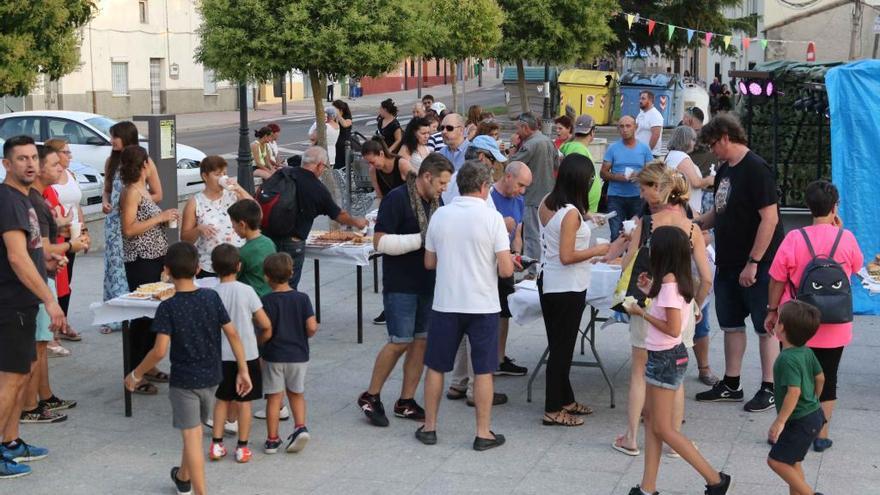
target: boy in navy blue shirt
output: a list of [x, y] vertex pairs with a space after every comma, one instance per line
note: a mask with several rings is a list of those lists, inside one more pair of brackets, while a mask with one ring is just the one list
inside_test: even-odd
[[293, 259], [286, 253], [277, 253], [267, 257], [264, 262], [264, 273], [272, 292], [262, 298], [263, 307], [271, 322], [272, 336], [262, 347], [262, 360], [263, 390], [267, 397], [266, 419], [267, 425], [267, 438], [264, 449], [267, 454], [275, 454], [282, 443], [278, 435], [279, 425], [279, 415], [285, 391], [286, 392], [294, 420], [294, 432], [289, 436], [286, 451], [290, 453], [301, 451], [311, 438], [306, 427], [306, 404], [304, 398], [304, 386], [309, 357], [308, 338], [314, 336], [318, 329], [318, 323], [308, 296], [291, 288], [289, 283], [293, 272]]
[[179, 493], [194, 493], [201, 495], [207, 492], [204, 469], [204, 455], [202, 449], [202, 423], [209, 417], [215, 392], [222, 378], [221, 359], [221, 329], [228, 339], [238, 366], [236, 385], [239, 395], [246, 395], [252, 388], [242, 343], [218, 294], [212, 290], [198, 288], [193, 280], [199, 269], [199, 253], [191, 243], [178, 242], [169, 247], [165, 260], [164, 272], [172, 278], [176, 292], [174, 296], [159, 304], [152, 327], [157, 334], [154, 347], [143, 360], [125, 379], [125, 387], [132, 392], [143, 376], [163, 359], [170, 345], [171, 368], [169, 390], [174, 428], [180, 429], [183, 440], [182, 465], [171, 469], [171, 476]]

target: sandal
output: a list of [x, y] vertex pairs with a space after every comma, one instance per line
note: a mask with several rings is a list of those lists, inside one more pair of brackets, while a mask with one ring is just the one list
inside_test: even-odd
[[711, 368], [708, 366], [704, 367], [698, 367], [699, 373], [699, 380], [704, 384], [708, 386], [714, 386], [720, 381], [718, 377], [711, 372]]
[[67, 333], [63, 332], [58, 332], [58, 338], [68, 341], [77, 342], [82, 341], [82, 338], [80, 334], [72, 329], [73, 328], [68, 328]]
[[616, 438], [615, 442], [612, 443], [612, 448], [617, 451], [629, 456], [636, 456], [640, 455], [640, 449], [636, 448], [631, 449], [622, 444], [622, 440], [625, 438], [621, 435]]
[[564, 407], [561, 409], [565, 412], [571, 415], [589, 415], [594, 413], [593, 409], [586, 405], [575, 402], [574, 405], [568, 408]]
[[545, 413], [542, 420], [542, 424], [546, 426], [564, 426], [569, 427], [580, 426], [584, 424], [584, 420], [573, 416], [564, 410], [562, 410], [554, 417], [547, 413]]
[[70, 356], [71, 352], [56, 342], [54, 341], [47, 344], [48, 356], [53, 358], [58, 357], [66, 357]]
[[156, 372], [158, 373], [152, 374], [147, 373], [143, 376], [146, 380], [154, 383], [168, 383], [169, 379], [170, 378], [168, 374], [161, 371]]
[[145, 381], [136, 387], [132, 392], [132, 393], [144, 395], [158, 395], [158, 390], [155, 385], [152, 384]]

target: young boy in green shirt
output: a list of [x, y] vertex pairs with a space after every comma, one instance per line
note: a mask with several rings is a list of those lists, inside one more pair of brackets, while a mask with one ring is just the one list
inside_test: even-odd
[[264, 277], [263, 264], [266, 257], [276, 252], [274, 241], [261, 234], [260, 225], [262, 213], [258, 204], [251, 199], [242, 199], [230, 206], [227, 211], [232, 221], [233, 228], [237, 235], [245, 239], [245, 243], [239, 250], [241, 269], [238, 274], [238, 281], [251, 286], [257, 293], [261, 298], [272, 291]]
[[818, 399], [821, 393], [825, 379], [821, 366], [814, 354], [805, 344], [815, 335], [820, 323], [820, 311], [813, 306], [794, 299], [780, 308], [778, 321], [773, 332], [782, 344], [783, 348], [773, 366], [776, 398], [777, 417], [769, 429], [768, 440], [773, 445], [768, 458], [768, 465], [789, 485], [791, 494], [804, 495], [814, 495], [814, 491], [806, 482], [801, 462], [826, 421]]

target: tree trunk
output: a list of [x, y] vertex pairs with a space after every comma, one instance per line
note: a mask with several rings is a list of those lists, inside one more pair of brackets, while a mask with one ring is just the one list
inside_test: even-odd
[[[312, 97], [315, 111], [316, 123], [317, 146], [327, 149], [325, 116], [324, 109], [324, 96], [326, 93], [326, 79], [317, 70], [310, 70], [309, 75], [312, 92]], [[328, 189], [337, 205], [341, 203], [341, 193], [337, 184], [332, 163], [327, 163], [320, 180]], [[330, 225], [330, 230], [339, 230], [339, 224], [331, 220]]]
[[530, 111], [527, 91], [526, 88], [525, 74], [524, 63], [522, 59], [517, 59], [516, 64], [518, 84], [520, 95], [522, 113]]
[[462, 102], [461, 114], [466, 120], [468, 111], [467, 107], [466, 94], [466, 86], [467, 76], [469, 73], [469, 64], [463, 61], [462, 87], [461, 88], [461, 104]]
[[450, 73], [452, 81], [452, 106], [453, 112], [459, 112], [458, 108], [457, 85], [458, 83], [456, 75], [457, 69], [457, 62], [453, 61], [450, 61]]

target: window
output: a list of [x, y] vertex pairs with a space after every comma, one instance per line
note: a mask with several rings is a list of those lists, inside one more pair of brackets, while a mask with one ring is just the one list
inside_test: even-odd
[[216, 95], [217, 93], [216, 82], [214, 72], [213, 70], [206, 68], [204, 70], [204, 86], [203, 95]]
[[102, 142], [106, 143], [106, 141], [91, 130], [79, 123], [69, 120], [57, 118], [48, 118], [48, 138], [61, 138], [65, 139], [72, 145], [83, 145], [92, 144], [87, 141], [91, 139], [95, 142]]
[[111, 73], [112, 77], [112, 94], [115, 96], [128, 96], [128, 62], [112, 62], [112, 69]]
[[148, 7], [147, 0], [139, 0], [138, 5], [139, 11], [139, 15], [140, 23], [144, 24], [148, 24]]
[[40, 117], [11, 117], [5, 119], [0, 122], [0, 138], [5, 139], [20, 135], [26, 135], [31, 137], [37, 141], [42, 141], [40, 133]]

